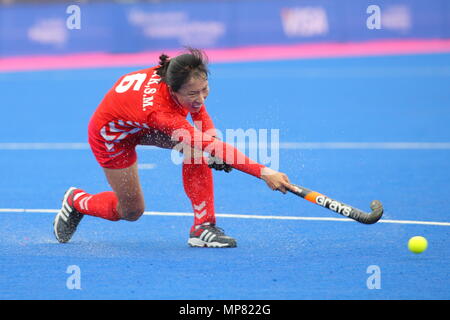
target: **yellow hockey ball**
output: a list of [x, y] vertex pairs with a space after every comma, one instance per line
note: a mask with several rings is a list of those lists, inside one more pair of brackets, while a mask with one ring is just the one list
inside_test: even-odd
[[410, 251], [417, 254], [420, 253], [424, 252], [427, 249], [428, 245], [427, 239], [421, 236], [415, 236], [411, 238], [410, 238], [408, 242], [408, 247]]

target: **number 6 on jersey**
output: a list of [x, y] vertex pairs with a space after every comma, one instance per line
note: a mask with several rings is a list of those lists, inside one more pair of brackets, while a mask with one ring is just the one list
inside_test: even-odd
[[141, 86], [145, 80], [147, 76], [147, 74], [143, 73], [138, 73], [136, 74], [128, 75], [124, 77], [120, 83], [116, 86], [115, 91], [118, 93], [123, 93], [127, 91], [134, 85], [133, 90], [135, 91], [139, 91]]

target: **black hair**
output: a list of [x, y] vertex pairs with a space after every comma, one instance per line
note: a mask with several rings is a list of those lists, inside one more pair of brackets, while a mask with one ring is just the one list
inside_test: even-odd
[[208, 66], [207, 68], [208, 61], [206, 55], [201, 50], [192, 48], [187, 48], [189, 53], [182, 54], [171, 59], [165, 54], [161, 54], [158, 68], [157, 69], [157, 74], [161, 77], [163, 82], [170, 86], [175, 93], [180, 89], [182, 85], [189, 81], [192, 77], [199, 78], [207, 78], [209, 73]]

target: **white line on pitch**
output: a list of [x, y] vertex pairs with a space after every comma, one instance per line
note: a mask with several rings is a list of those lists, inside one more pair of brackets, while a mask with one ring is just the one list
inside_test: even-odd
[[153, 163], [140, 163], [142, 164], [138, 164], [138, 169], [141, 170], [148, 170], [155, 169], [157, 165]]
[[21, 143], [9, 143], [0, 143], [0, 150], [80, 150], [89, 149], [89, 143], [25, 143], [27, 142]]
[[390, 150], [388, 149], [397, 150], [423, 150], [450, 149], [450, 143], [446, 142], [306, 142], [302, 143], [290, 142], [285, 143], [280, 143], [280, 149], [381, 149]]
[[[286, 220], [317, 221], [328, 221], [351, 222], [354, 220], [346, 218], [318, 217], [285, 216], [263, 215], [230, 214], [224, 213], [217, 213], [216, 217], [227, 218], [249, 219], [272, 220]], [[443, 226], [450, 226], [450, 222], [421, 221], [407, 220], [397, 220], [381, 219], [379, 223], [408, 224], [424, 225]], [[0, 208], [0, 213], [56, 213], [60, 210], [54, 209], [22, 209], [4, 208]], [[184, 216], [193, 217], [193, 213], [181, 212], [158, 212], [146, 211], [143, 215], [154, 216]]]
[[[273, 148], [297, 150], [326, 149], [362, 149], [395, 150], [450, 150], [450, 142], [283, 142], [276, 144], [264, 144], [260, 143], [246, 144], [237, 143], [233, 145], [240, 149], [251, 148], [249, 149], [262, 148], [273, 149]], [[91, 147], [86, 143], [11, 143], [5, 142], [0, 144], [0, 150], [80, 150], [87, 150]], [[157, 147], [151, 146], [138, 146], [139, 149], [158, 149]]]

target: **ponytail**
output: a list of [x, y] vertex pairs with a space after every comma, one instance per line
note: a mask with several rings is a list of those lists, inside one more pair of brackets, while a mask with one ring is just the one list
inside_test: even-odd
[[166, 75], [170, 60], [169, 56], [168, 56], [164, 53], [160, 55], [159, 60], [159, 66], [157, 69], [157, 73], [160, 77], [164, 79]]

